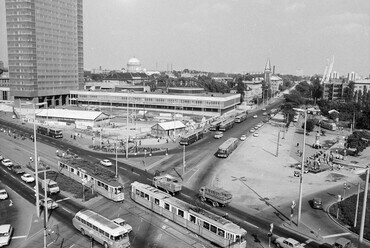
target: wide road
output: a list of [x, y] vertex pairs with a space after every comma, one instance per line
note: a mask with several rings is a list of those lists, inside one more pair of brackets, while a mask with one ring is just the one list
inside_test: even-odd
[[[197, 165], [201, 162], [203, 166], [198, 176], [197, 184], [193, 188], [199, 188], [199, 186], [206, 182], [211, 168], [219, 163], [220, 159], [216, 158], [214, 154], [220, 144], [229, 137], [240, 137], [241, 134], [247, 134], [249, 130], [262, 120], [262, 110], [256, 113], [260, 117], [254, 120], [250, 115], [244, 123], [234, 125], [234, 128], [226, 132], [223, 140], [214, 140], [210, 132], [205, 138], [198, 142], [187, 147], [187, 170]], [[260, 218], [230, 207], [220, 209], [216, 208], [212, 208], [208, 205], [204, 205], [204, 207], [222, 216], [226, 211], [229, 215], [229, 218], [247, 230], [251, 236], [248, 243], [253, 242], [257, 244], [268, 244], [267, 234], [270, 223]], [[43, 136], [38, 136], [38, 141], [52, 146], [56, 149], [65, 149], [69, 148], [81, 157], [92, 160], [96, 163], [96, 159], [102, 159], [107, 157], [106, 154], [102, 154], [84, 150], [58, 140]], [[125, 178], [131, 181], [139, 181], [144, 183], [148, 183], [147, 178], [153, 177], [149, 173], [135, 169], [135, 173], [121, 175]], [[307, 238], [303, 237], [279, 227], [274, 227], [274, 234], [282, 236], [295, 238], [301, 242], [305, 242]], [[179, 197], [195, 205], [194, 199], [197, 194], [193, 189], [184, 188]], [[174, 156], [170, 163], [163, 164], [163, 170], [167, 170], [171, 166], [176, 167], [176, 163], [182, 164], [182, 148], [175, 151], [178, 155]], [[10, 124], [0, 119], [0, 123], [4, 126], [30, 133], [29, 129], [19, 125]], [[129, 171], [133, 167], [123, 163], [119, 163], [119, 167]], [[318, 247], [318, 244], [311, 242], [308, 247]], [[274, 108], [278, 103], [273, 104], [268, 109]]]

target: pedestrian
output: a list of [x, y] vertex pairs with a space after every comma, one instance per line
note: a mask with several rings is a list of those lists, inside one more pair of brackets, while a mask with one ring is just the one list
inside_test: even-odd
[[297, 143], [296, 146], [299, 147], [299, 143]]
[[56, 155], [58, 155], [59, 151], [57, 149], [56, 151]]
[[33, 159], [31, 155], [30, 160], [30, 162], [33, 162]]

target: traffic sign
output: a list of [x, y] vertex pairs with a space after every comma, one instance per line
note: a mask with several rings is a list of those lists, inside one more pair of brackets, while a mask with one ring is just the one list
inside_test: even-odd
[[274, 232], [273, 231], [274, 225], [272, 222], [270, 225], [270, 233]]

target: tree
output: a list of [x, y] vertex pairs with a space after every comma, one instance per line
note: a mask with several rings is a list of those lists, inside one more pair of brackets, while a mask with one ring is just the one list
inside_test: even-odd
[[241, 94], [240, 95], [240, 102], [241, 104], [244, 100], [245, 92], [245, 87], [243, 81], [241, 77], [239, 77], [236, 82], [237, 82], [237, 93]]
[[[314, 120], [312, 119], [308, 119], [306, 122], [306, 132], [309, 133], [314, 130], [315, 124], [314, 125]], [[302, 128], [304, 128], [304, 124], [302, 124]]]
[[310, 87], [311, 88], [312, 96], [314, 100], [314, 104], [316, 104], [316, 99], [321, 99], [323, 94], [323, 85], [322, 87], [321, 82], [318, 76], [311, 81], [311, 83], [312, 83]]

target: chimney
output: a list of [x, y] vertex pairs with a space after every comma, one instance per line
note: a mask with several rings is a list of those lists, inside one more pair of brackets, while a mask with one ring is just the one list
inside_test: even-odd
[[272, 75], [275, 75], [275, 66], [274, 64], [273, 69]]

